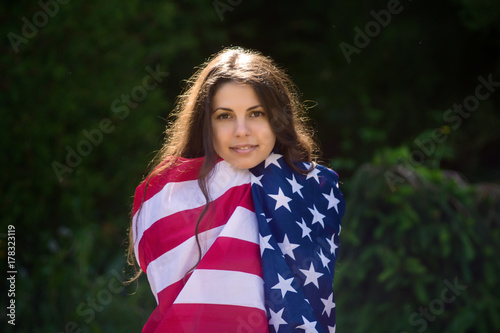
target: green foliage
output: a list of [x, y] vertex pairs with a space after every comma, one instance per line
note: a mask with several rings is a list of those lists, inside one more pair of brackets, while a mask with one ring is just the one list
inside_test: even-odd
[[[395, 162], [395, 157], [408, 157], [408, 149], [400, 149], [379, 154], [373, 163], [364, 165], [358, 169], [351, 182], [342, 236], [342, 243], [335, 281], [338, 323], [338, 330], [353, 332], [365, 332], [374, 330], [384, 332], [455, 332], [491, 332], [500, 330], [497, 314], [500, 309], [500, 294], [496, 287], [499, 283], [500, 262], [495, 259], [500, 250], [500, 186], [491, 184], [470, 185], [454, 172], [421, 166], [410, 170]], [[448, 283], [464, 286], [454, 298]], [[427, 317], [420, 309], [427, 309]]]

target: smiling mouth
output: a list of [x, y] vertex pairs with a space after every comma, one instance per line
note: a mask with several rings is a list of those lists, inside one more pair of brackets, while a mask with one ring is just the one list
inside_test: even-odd
[[256, 145], [246, 145], [244, 146], [239, 146], [229, 147], [233, 150], [239, 152], [248, 152], [256, 148], [258, 146]]

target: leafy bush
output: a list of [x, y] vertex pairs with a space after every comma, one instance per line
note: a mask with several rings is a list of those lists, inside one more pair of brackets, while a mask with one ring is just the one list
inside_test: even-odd
[[387, 150], [377, 156], [374, 163], [364, 165], [357, 171], [350, 184], [339, 259], [335, 284], [339, 331], [352, 332], [443, 332], [491, 332], [500, 330], [500, 293], [497, 287], [500, 283], [500, 262], [497, 257], [500, 252], [500, 186], [492, 184], [468, 184], [457, 173], [421, 166], [413, 168], [396, 164], [397, 160], [410, 158], [408, 149]]

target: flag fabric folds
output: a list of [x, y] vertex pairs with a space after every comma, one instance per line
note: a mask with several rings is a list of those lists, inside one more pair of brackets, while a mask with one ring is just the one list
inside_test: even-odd
[[[333, 279], [342, 218], [345, 208], [343, 196], [339, 189], [337, 173], [318, 164], [306, 175], [294, 171], [280, 154], [272, 153], [263, 163], [252, 169], [252, 191], [259, 228], [260, 248], [262, 259], [265, 295], [265, 302], [271, 332], [306, 332], [310, 333], [335, 332], [335, 305], [333, 291]], [[307, 163], [296, 163], [297, 168], [307, 170], [312, 166]]]
[[[340, 223], [344, 208], [342, 195], [338, 189], [338, 178], [331, 170], [317, 165], [307, 176], [293, 171], [279, 154], [272, 153], [262, 164], [250, 170], [236, 169], [222, 159], [217, 163], [209, 181], [210, 205], [198, 227], [198, 238], [201, 250], [201, 261], [195, 235], [195, 225], [206, 203], [197, 181], [203, 158], [178, 160], [174, 165], [143, 183], [136, 189], [133, 211], [133, 229], [135, 252], [138, 263], [147, 274], [151, 289], [158, 305], [144, 326], [143, 332], [300, 332], [326, 332], [335, 328], [335, 315], [332, 283]], [[299, 164], [302, 169], [308, 166]]]
[[232, 332], [269, 332], [263, 300], [263, 284], [257, 224], [251, 194], [250, 173], [232, 167], [224, 161], [217, 163], [209, 184], [211, 206], [200, 223], [198, 234], [203, 257], [193, 272], [189, 270], [198, 263], [199, 252], [195, 237], [195, 224], [206, 203], [197, 181], [202, 159], [181, 159], [179, 163], [150, 179], [146, 193], [144, 183], [137, 188], [134, 201], [133, 218], [135, 253], [140, 266], [147, 274], [151, 289], [159, 304], [143, 328], [143, 332], [211, 332], [215, 333]]

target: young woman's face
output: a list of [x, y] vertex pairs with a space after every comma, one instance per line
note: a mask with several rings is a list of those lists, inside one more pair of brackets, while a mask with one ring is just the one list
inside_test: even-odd
[[214, 135], [213, 142], [215, 150], [219, 156], [236, 168], [243, 169], [248, 169], [257, 165], [267, 158], [271, 152], [275, 144], [276, 138], [271, 128], [266, 110], [263, 107], [254, 90], [251, 86], [233, 82], [229, 82], [221, 85], [216, 92], [213, 98], [212, 123], [212, 127]]

